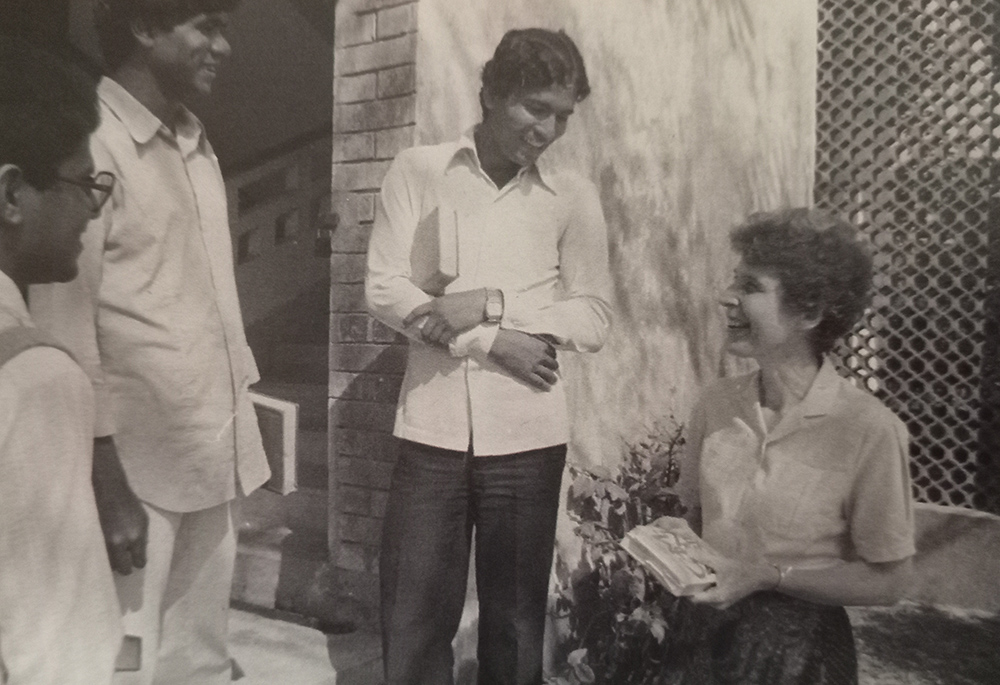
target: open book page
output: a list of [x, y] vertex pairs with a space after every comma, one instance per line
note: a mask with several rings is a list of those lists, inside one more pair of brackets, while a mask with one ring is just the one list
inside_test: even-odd
[[622, 548], [634, 558], [675, 596], [684, 596], [694, 594], [715, 584], [715, 576], [711, 569], [691, 556], [691, 551], [695, 549], [711, 550], [707, 544], [696, 535], [684, 519], [675, 517], [662, 517], [650, 524], [636, 527], [627, 533], [621, 543]]

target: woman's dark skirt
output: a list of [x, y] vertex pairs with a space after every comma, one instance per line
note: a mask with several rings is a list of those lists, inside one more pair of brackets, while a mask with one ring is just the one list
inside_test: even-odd
[[673, 624], [677, 640], [671, 665], [661, 681], [661, 685], [858, 685], [857, 659], [851, 626], [844, 608], [820, 605], [771, 592], [753, 594], [724, 611], [682, 600]]

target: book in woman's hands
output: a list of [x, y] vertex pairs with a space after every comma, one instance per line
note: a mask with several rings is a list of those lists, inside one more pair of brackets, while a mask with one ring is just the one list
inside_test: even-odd
[[711, 553], [711, 548], [695, 534], [683, 518], [664, 516], [647, 525], [638, 526], [627, 533], [621, 543], [622, 548], [634, 558], [675, 596], [683, 596], [695, 594], [715, 584], [715, 575], [709, 567], [692, 557], [692, 551], [697, 550]]

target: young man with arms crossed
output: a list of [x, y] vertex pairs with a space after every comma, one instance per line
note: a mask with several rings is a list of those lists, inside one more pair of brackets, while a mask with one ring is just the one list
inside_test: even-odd
[[[563, 385], [559, 377], [556, 350], [595, 351], [603, 345], [610, 321], [607, 233], [595, 187], [575, 174], [541, 165], [537, 158], [563, 133], [576, 105], [590, 93], [583, 61], [574, 43], [562, 32], [530, 29], [507, 32], [483, 72], [483, 122], [457, 141], [407, 150], [397, 156], [385, 178], [369, 250], [366, 297], [374, 316], [412, 338], [394, 429], [400, 448], [384, 525], [381, 564], [383, 645], [387, 685], [453, 683], [452, 643], [463, 609], [473, 528], [480, 613], [478, 654], [480, 685], [541, 683], [544, 622], [560, 486], [569, 432]], [[441, 233], [420, 228], [437, 221], [457, 234], [458, 276], [435, 297], [419, 288], [410, 263], [415, 243]], [[416, 254], [435, 253], [418, 244]]]
[[80, 277], [67, 286], [31, 293], [39, 320], [73, 351], [90, 374], [97, 396], [94, 485], [108, 549], [114, 569], [127, 632], [142, 638], [142, 671], [117, 676], [116, 683], [198, 685], [229, 683], [232, 674], [227, 644], [228, 603], [235, 558], [237, 501], [266, 481], [268, 472], [248, 388], [259, 376], [246, 340], [237, 297], [224, 186], [218, 163], [201, 125], [185, 105], [211, 92], [217, 70], [231, 52], [223, 32], [237, 0], [97, 0], [94, 20], [110, 76], [100, 82], [101, 122], [91, 149], [100, 167], [113, 170], [120, 182], [110, 201], [85, 234]]
[[103, 172], [96, 175], [87, 140], [99, 122], [93, 82], [81, 72], [18, 40], [0, 37], [0, 682], [9, 685], [109, 685], [122, 638], [120, 613], [91, 484], [94, 397], [88, 378], [71, 357], [35, 329], [23, 298], [30, 284], [69, 281], [76, 276], [83, 232], [111, 191], [115, 177]]

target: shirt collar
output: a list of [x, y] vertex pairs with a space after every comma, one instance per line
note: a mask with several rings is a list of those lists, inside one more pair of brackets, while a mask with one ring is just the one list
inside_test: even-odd
[[834, 364], [829, 357], [825, 357], [818, 373], [801, 404], [802, 416], [807, 417], [815, 417], [827, 415], [831, 411], [838, 393], [841, 379], [835, 368]]
[[[457, 141], [454, 153], [449, 164], [449, 168], [455, 164], [459, 164], [464, 161], [481, 170], [474, 138], [476, 127], [471, 127], [465, 131]], [[556, 195], [554, 187], [550, 183], [553, 172], [549, 166], [540, 160], [541, 163], [534, 163], [520, 169], [516, 177], [519, 181], [524, 180], [533, 181]]]
[[0, 309], [14, 318], [19, 325], [28, 326], [33, 326], [26, 304], [20, 290], [11, 278], [0, 270]]
[[[174, 137], [167, 127], [144, 105], [123, 87], [112, 79], [104, 77], [98, 87], [98, 93], [101, 100], [124, 125], [135, 142], [141, 145], [148, 144], [159, 131], [170, 137]], [[189, 141], [187, 147], [195, 148], [203, 145], [204, 131], [201, 123], [187, 108], [183, 108], [177, 126], [176, 137], [180, 140]]]

